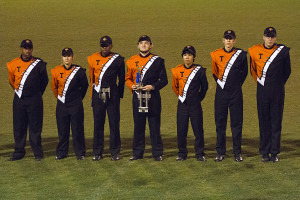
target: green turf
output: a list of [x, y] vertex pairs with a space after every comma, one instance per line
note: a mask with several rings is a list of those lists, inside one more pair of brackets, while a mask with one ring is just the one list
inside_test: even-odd
[[[88, 0], [84, 1], [74, 0], [14, 1], [0, 0], [0, 20], [1, 24], [0, 35], [0, 84], [1, 88], [0, 101], [1, 128], [0, 133], [0, 199], [249, 199], [300, 199], [299, 187], [300, 183], [300, 138], [299, 83], [300, 71], [298, 67], [300, 63], [300, 2], [296, 0], [250, 1], [238, 0], [218, 1], [186, 0], [162, 1]], [[204, 123], [206, 150], [208, 161], [204, 163], [195, 162], [193, 146], [193, 135], [190, 128], [188, 140], [189, 160], [179, 163], [175, 161], [177, 152], [176, 143], [176, 108], [177, 100], [169, 84], [162, 91], [162, 122], [161, 131], [164, 144], [165, 160], [158, 163], [152, 161], [149, 135], [147, 131], [145, 159], [130, 163], [133, 128], [131, 104], [131, 95], [126, 87], [124, 98], [121, 102], [121, 119], [122, 161], [110, 162], [108, 147], [108, 125], [105, 129], [106, 139], [105, 157], [101, 162], [91, 162], [92, 150], [93, 120], [89, 96], [84, 100], [85, 112], [85, 128], [88, 159], [81, 161], [77, 161], [70, 146], [70, 157], [61, 161], [54, 160], [56, 146], [58, 141], [55, 117], [56, 101], [48, 85], [44, 97], [44, 110], [43, 145], [45, 152], [45, 159], [41, 162], [35, 162], [29, 144], [26, 148], [27, 152], [25, 159], [15, 162], [7, 162], [13, 150], [12, 113], [13, 92], [8, 83], [6, 63], [19, 55], [19, 45], [24, 38], [31, 38], [34, 44], [34, 54], [48, 62], [48, 73], [50, 78], [50, 69], [61, 63], [60, 50], [67, 46], [74, 50], [76, 63], [88, 69], [86, 58], [98, 50], [100, 37], [107, 34], [113, 38], [114, 50], [127, 58], [137, 53], [136, 43], [139, 36], [143, 34], [149, 34], [154, 44], [153, 52], [164, 58], [170, 83], [172, 78], [170, 69], [181, 63], [181, 49], [188, 44], [195, 46], [197, 53], [196, 62], [206, 67], [209, 86], [208, 93], [202, 104], [204, 112]], [[232, 156], [232, 142], [228, 128], [228, 151], [225, 162], [214, 163], [216, 133], [215, 133], [213, 100], [216, 86], [211, 74], [211, 61], [209, 53], [222, 46], [221, 39], [223, 32], [227, 29], [234, 29], [237, 35], [237, 46], [245, 50], [255, 44], [262, 42], [263, 29], [268, 26], [274, 26], [278, 33], [277, 41], [291, 47], [292, 75], [287, 83], [282, 136], [282, 151], [279, 163], [261, 163], [258, 151], [259, 139], [254, 80], [249, 75], [243, 87], [244, 95], [244, 118], [243, 147], [244, 163], [234, 163]]]

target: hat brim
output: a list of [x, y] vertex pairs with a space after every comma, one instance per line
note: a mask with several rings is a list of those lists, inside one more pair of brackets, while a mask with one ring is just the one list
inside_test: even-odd
[[192, 54], [195, 58], [195, 52], [194, 52], [190, 49], [184, 49], [182, 53], [182, 56], [187, 53]]
[[235, 39], [235, 37], [234, 36], [230, 34], [228, 34], [224, 35], [224, 38], [227, 39]]
[[26, 49], [33, 49], [33, 45], [28, 44], [26, 45], [22, 45], [19, 47]]
[[264, 36], [269, 37], [276, 37], [276, 34], [271, 32], [264, 34]]

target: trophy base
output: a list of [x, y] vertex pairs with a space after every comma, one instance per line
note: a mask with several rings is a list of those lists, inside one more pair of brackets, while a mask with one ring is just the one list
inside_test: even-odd
[[139, 107], [139, 112], [144, 113], [148, 113], [148, 107]]

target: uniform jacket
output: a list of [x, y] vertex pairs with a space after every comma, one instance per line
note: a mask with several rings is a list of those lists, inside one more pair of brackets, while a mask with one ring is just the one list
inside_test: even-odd
[[[208, 84], [206, 74], [206, 69], [202, 67], [201, 67], [192, 80], [187, 91], [187, 95], [185, 101], [185, 102], [190, 103], [202, 101], [204, 98], [208, 89]], [[172, 88], [174, 92], [177, 96], [181, 95], [182, 97], [183, 90], [187, 80], [193, 69], [200, 65], [194, 64], [189, 68], [187, 68], [183, 65], [179, 65], [171, 70], [172, 72]]]
[[46, 67], [47, 63], [43, 61], [43, 60], [39, 58], [33, 57], [28, 61], [24, 61], [21, 57], [19, 57], [7, 63], [8, 75], [10, 84], [14, 90], [19, 90], [19, 86], [23, 76], [26, 71], [30, 65], [36, 61], [37, 59], [41, 60], [37, 64], [32, 70], [26, 80], [23, 87], [22, 96], [26, 97], [27, 96], [34, 96], [38, 94], [43, 95], [44, 92], [48, 83], [48, 77]]
[[[153, 85], [155, 89], [151, 91], [151, 95], [159, 92], [159, 90], [166, 86], [168, 83], [167, 75], [164, 62], [164, 59], [158, 57], [152, 64], [144, 76], [142, 82], [143, 85]], [[126, 82], [126, 84], [131, 91], [132, 91], [131, 87], [133, 86], [131, 85], [136, 85], [137, 73], [139, 69], [143, 69], [143, 68], [151, 58], [156, 55], [149, 53], [148, 55], [144, 57], [140, 54], [132, 56], [126, 63], [128, 67], [127, 69], [127, 73], [125, 78]]]
[[291, 68], [289, 52], [290, 48], [280, 44], [275, 44], [272, 48], [268, 49], [263, 45], [265, 44], [259, 44], [249, 48], [250, 58], [250, 68], [251, 74], [256, 82], [257, 82], [257, 77], [261, 78], [264, 67], [266, 62], [269, 58], [275, 51], [275, 50], [281, 46], [283, 46], [283, 48], [275, 58], [270, 65], [266, 73], [265, 86], [284, 86], [284, 85], [288, 79], [291, 73]]
[[[246, 52], [242, 50], [242, 51], [238, 56], [232, 66], [227, 77], [226, 78], [226, 82], [224, 88], [226, 90], [232, 90], [236, 88], [239, 89], [242, 85], [244, 82], [246, 78], [248, 73], [247, 52]], [[220, 48], [210, 53], [212, 60], [212, 68], [213, 76], [216, 81], [219, 79], [219, 80], [224, 81], [224, 73], [228, 63], [232, 57], [237, 51], [242, 49], [234, 48], [229, 52], [227, 52], [224, 48]], [[220, 87], [219, 84], [218, 87]]]
[[[65, 98], [65, 105], [72, 105], [82, 101], [84, 99], [89, 84], [88, 83], [87, 77], [84, 69], [78, 65], [74, 65], [72, 64], [70, 68], [66, 69], [64, 65], [60, 65], [51, 70], [52, 77], [51, 84], [51, 88], [56, 98], [57, 98], [59, 94], [61, 96], [63, 95], [63, 91], [67, 86], [66, 82], [70, 81], [70, 82], [66, 91]], [[78, 68], [78, 70], [72, 78], [71, 78], [70, 74], [77, 68]], [[59, 99], [58, 102], [60, 102]]]
[[[117, 95], [120, 97], [118, 98], [123, 98], [124, 91], [125, 77], [125, 68], [124, 57], [123, 57], [119, 55], [112, 63], [104, 74], [102, 78], [101, 84], [101, 88], [105, 88], [110, 87], [111, 89], [111, 95]], [[87, 58], [89, 65], [89, 75], [92, 87], [91, 88], [91, 95], [92, 93], [93, 88], [94, 90], [94, 85], [98, 85], [99, 81], [99, 76], [103, 68], [103, 66], [117, 53], [112, 53], [106, 57], [103, 57], [99, 52], [93, 54]], [[118, 79], [118, 86], [117, 83], [117, 77]]]

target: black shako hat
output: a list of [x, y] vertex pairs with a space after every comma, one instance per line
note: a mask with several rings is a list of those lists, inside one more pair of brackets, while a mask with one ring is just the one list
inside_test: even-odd
[[20, 45], [21, 48], [29, 49], [33, 49], [33, 44], [31, 40], [30, 39], [26, 39], [22, 41]]
[[228, 39], [235, 39], [236, 37], [235, 32], [232, 30], [226, 30], [224, 33], [224, 34], [223, 38]]
[[150, 37], [146, 35], [143, 35], [139, 38], [138, 43], [142, 41], [146, 41], [150, 42], [151, 45], [152, 43]]
[[111, 37], [107, 36], [103, 36], [102, 38], [101, 36], [100, 43], [101, 47], [102, 45], [107, 46], [111, 44], [112, 44], [112, 40]]
[[194, 47], [190, 45], [187, 45], [187, 47], [186, 45], [182, 51], [182, 55], [181, 53], [182, 56], [186, 53], [192, 54], [195, 58], [196, 56], [196, 51]]
[[276, 29], [273, 27], [267, 27], [264, 31], [264, 35], [268, 37], [276, 37]]
[[73, 50], [70, 48], [67, 47], [62, 50], [62, 55], [63, 57], [68, 56], [73, 56]]

